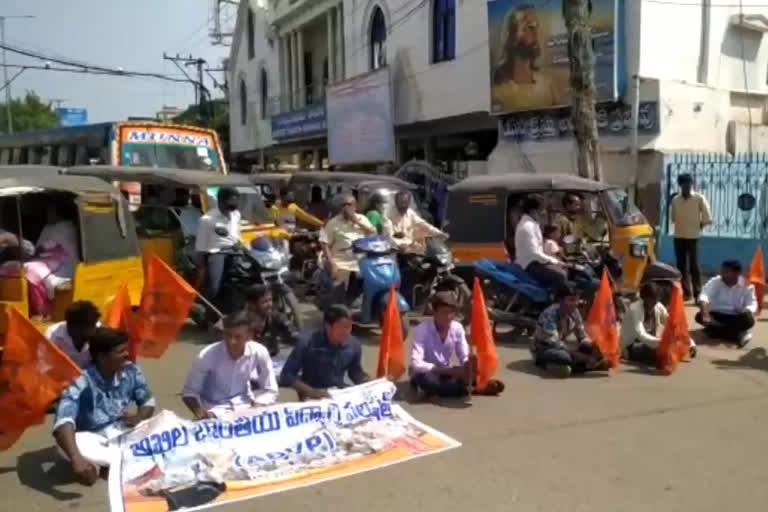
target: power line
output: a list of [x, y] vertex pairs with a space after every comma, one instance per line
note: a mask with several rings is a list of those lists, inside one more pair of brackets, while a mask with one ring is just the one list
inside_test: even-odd
[[[155, 72], [151, 72], [127, 70], [120, 68], [112, 68], [99, 65], [80, 63], [70, 59], [65, 59], [54, 57], [25, 49], [6, 44], [0, 44], [0, 48], [20, 55], [73, 68], [79, 68], [86, 71], [94, 71], [98, 74], [106, 74], [120, 76], [145, 77], [177, 82], [184, 81], [189, 81]], [[50, 69], [51, 65], [46, 65], [42, 69]], [[25, 66], [30, 69], [36, 69], [32, 66]], [[67, 71], [63, 69], [55, 69], [58, 71]]]
[[136, 75], [130, 72], [126, 72], [118, 73], [102, 71], [93, 69], [77, 68], [60, 67], [48, 65], [43, 66], [33, 65], [11, 64], [4, 65], [0, 64], [0, 67], [4, 67], [8, 69], [17, 69], [21, 72], [28, 70], [53, 71], [56, 72], [66, 72], [80, 74], [86, 74], [106, 76], [120, 76], [130, 78], [155, 78], [167, 81], [179, 83], [189, 83], [188, 78], [179, 77], [175, 77], [171, 75], [149, 76], [141, 75]]

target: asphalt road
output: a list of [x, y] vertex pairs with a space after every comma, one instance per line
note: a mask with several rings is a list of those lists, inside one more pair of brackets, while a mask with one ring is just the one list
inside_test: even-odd
[[[351, 477], [219, 508], [223, 511], [278, 510], [322, 512], [418, 510], [423, 512], [528, 511], [696, 511], [765, 511], [768, 504], [768, 341], [768, 317], [758, 323], [754, 341], [744, 351], [722, 345], [701, 345], [697, 360], [682, 365], [676, 374], [665, 378], [628, 365], [611, 375], [592, 376], [561, 381], [542, 378], [532, 366], [526, 346], [500, 340], [501, 369], [498, 376], [507, 384], [507, 392], [499, 398], [478, 397], [467, 408], [455, 403], [404, 405], [416, 418], [460, 440], [462, 448]], [[31, 430], [12, 449], [0, 455], [0, 495], [4, 497], [2, 510], [31, 512], [68, 510], [103, 511], [108, 509], [106, 482], [85, 489], [71, 482], [53, 447], [49, 424]], [[184, 413], [179, 394], [187, 367], [201, 346], [193, 340], [201, 336], [191, 330], [159, 361], [141, 361], [161, 407]], [[364, 340], [367, 369], [376, 370], [375, 336]], [[281, 399], [292, 400], [294, 395], [286, 390]]]

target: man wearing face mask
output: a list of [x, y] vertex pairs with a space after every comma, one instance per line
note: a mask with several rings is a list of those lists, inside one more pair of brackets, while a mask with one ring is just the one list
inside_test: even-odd
[[227, 255], [221, 251], [240, 243], [240, 225], [241, 215], [239, 211], [239, 193], [233, 188], [221, 188], [217, 194], [217, 207], [211, 209], [201, 217], [198, 227], [195, 246], [196, 250], [201, 256], [202, 263], [201, 268], [205, 269], [205, 295], [209, 298], [215, 298], [218, 292], [224, 270]]
[[543, 246], [543, 238], [539, 222], [541, 215], [542, 202], [537, 196], [529, 196], [522, 201], [522, 216], [516, 227], [514, 240], [515, 248], [515, 262], [521, 267], [534, 279], [546, 287], [556, 287], [564, 285], [568, 274], [559, 259], [545, 253]]

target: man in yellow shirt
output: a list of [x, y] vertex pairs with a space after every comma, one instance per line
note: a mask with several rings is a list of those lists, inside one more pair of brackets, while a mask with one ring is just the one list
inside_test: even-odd
[[[706, 198], [701, 194], [693, 190], [693, 177], [689, 174], [681, 174], [678, 178], [680, 193], [671, 200], [669, 213], [671, 221], [674, 225], [674, 246], [678, 269], [682, 275], [682, 284], [685, 300], [699, 297], [702, 289], [700, 272], [698, 260], [698, 241], [701, 235], [702, 228], [712, 223], [712, 215], [710, 206]], [[693, 296], [691, 292], [691, 286], [689, 282], [689, 275], [693, 288]]]
[[271, 211], [275, 224], [280, 227], [291, 233], [296, 231], [297, 221], [307, 224], [313, 228], [318, 229], [323, 226], [323, 221], [316, 217], [305, 211], [294, 202], [293, 194], [288, 188], [281, 188], [275, 204], [271, 207]]

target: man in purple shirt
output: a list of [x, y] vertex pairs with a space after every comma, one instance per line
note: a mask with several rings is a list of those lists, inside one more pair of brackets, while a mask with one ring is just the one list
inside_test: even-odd
[[467, 389], [470, 379], [470, 353], [465, 331], [462, 325], [454, 320], [458, 306], [456, 299], [451, 292], [438, 292], [432, 297], [433, 317], [424, 321], [412, 330], [412, 344], [410, 372], [412, 387], [428, 396], [459, 397], [467, 395]]

